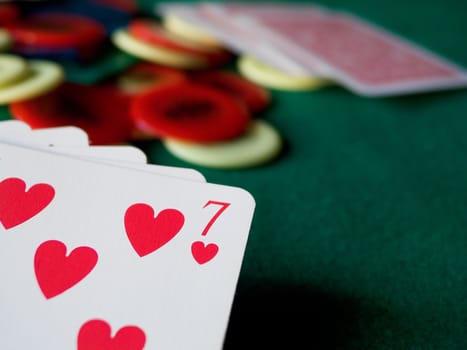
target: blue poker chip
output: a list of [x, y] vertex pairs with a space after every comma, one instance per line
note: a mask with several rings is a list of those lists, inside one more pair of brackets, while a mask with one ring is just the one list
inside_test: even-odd
[[59, 49], [51, 48], [53, 49], [38, 47], [13, 47], [11, 51], [16, 54], [28, 59], [44, 59], [48, 60], [59, 61], [78, 60], [78, 54], [77, 50], [71, 49]]
[[52, 48], [28, 46], [20, 47], [22, 46], [13, 46], [11, 50], [13, 53], [28, 59], [42, 59], [55, 61], [63, 64], [71, 62], [78, 64], [85, 64], [92, 62], [108, 52], [108, 49], [106, 45], [101, 45], [100, 47], [96, 47], [94, 51], [83, 52], [73, 48]]
[[115, 30], [127, 26], [131, 18], [131, 14], [115, 7], [107, 6], [88, 0], [67, 0], [69, 1], [46, 3], [41, 2], [38, 6], [28, 6], [23, 13], [28, 14], [35, 14], [45, 12], [49, 13], [52, 12], [58, 12], [62, 13], [65, 12], [89, 17], [94, 19], [101, 23], [105, 28], [108, 35]]

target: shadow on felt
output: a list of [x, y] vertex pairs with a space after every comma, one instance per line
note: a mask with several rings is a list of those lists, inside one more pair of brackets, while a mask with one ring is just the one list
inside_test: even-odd
[[234, 302], [229, 325], [223, 350], [254, 349], [314, 349], [326, 350], [346, 348], [353, 332], [352, 326], [355, 322], [357, 311], [351, 301], [314, 291], [306, 287], [294, 286], [271, 283], [264, 283], [264, 287], [257, 287], [249, 289], [240, 288]]

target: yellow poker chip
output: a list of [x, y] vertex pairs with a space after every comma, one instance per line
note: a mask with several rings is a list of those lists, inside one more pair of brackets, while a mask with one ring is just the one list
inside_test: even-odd
[[219, 48], [223, 47], [222, 41], [220, 41], [207, 31], [202, 29], [197, 26], [192, 24], [176, 15], [170, 14], [162, 18], [162, 24], [165, 29], [174, 34], [180, 37], [198, 44], [205, 45], [209, 47]]
[[5, 30], [1, 28], [0, 29], [0, 51], [4, 51], [8, 50], [11, 46], [12, 42], [12, 39], [9, 33]]
[[28, 64], [26, 60], [20, 56], [16, 55], [3, 53], [4, 54], [0, 54], [0, 88], [4, 86], [12, 83], [24, 77], [28, 72]]
[[28, 99], [44, 94], [55, 88], [63, 82], [65, 78], [64, 70], [60, 65], [52, 61], [40, 60], [29, 60], [27, 66], [28, 72], [25, 77], [15, 82], [4, 87], [0, 87], [0, 104], [5, 104]]
[[275, 68], [263, 63], [252, 57], [248, 56], [243, 56], [238, 59], [237, 65], [239, 72], [246, 78], [264, 87], [280, 90], [300, 91], [317, 89], [331, 84], [331, 80], [322, 77], [302, 76], [296, 76], [287, 74], [280, 71]]
[[171, 139], [164, 139], [163, 144], [168, 151], [176, 157], [188, 162], [195, 164], [213, 168], [222, 168], [227, 169], [252, 167], [261, 165], [267, 163], [278, 155], [282, 148], [282, 141], [281, 137], [275, 128], [263, 120], [255, 119], [250, 122], [250, 125], [244, 135], [239, 138], [224, 142], [208, 143], [192, 143]]
[[208, 60], [192, 55], [178, 52], [147, 43], [137, 39], [126, 30], [124, 29], [119, 29], [112, 33], [111, 39], [115, 46], [129, 54], [150, 62], [156, 63], [178, 68], [187, 69], [202, 68], [208, 66]]

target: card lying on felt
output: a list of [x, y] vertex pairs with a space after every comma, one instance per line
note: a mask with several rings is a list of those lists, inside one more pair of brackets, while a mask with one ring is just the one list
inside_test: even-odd
[[191, 178], [187, 180], [132, 168], [129, 163], [119, 166], [25, 145], [19, 146], [0, 140], [0, 304], [0, 348], [7, 350], [36, 348], [52, 350], [143, 349], [194, 349], [221, 350], [255, 206], [252, 195], [240, 188], [208, 183]]
[[203, 27], [214, 35], [230, 44], [233, 49], [252, 56], [291, 74], [305, 71], [312, 76], [324, 76], [346, 87], [353, 92], [366, 96], [388, 96], [463, 87], [467, 86], [467, 70], [416, 44], [355, 16], [313, 5], [278, 3], [266, 4], [232, 3], [223, 4], [205, 3], [194, 5], [175, 5], [161, 3], [157, 8], [165, 15], [173, 14]]
[[289, 53], [290, 57], [311, 70], [317, 70], [357, 93], [368, 96], [379, 96], [412, 93], [467, 86], [467, 71], [423, 48], [360, 19], [354, 16], [338, 13], [316, 13], [312, 15], [303, 15], [288, 19], [280, 18], [251, 16], [241, 19], [243, 24], [247, 24], [253, 32], [261, 32], [266, 37], [271, 38], [279, 48]]

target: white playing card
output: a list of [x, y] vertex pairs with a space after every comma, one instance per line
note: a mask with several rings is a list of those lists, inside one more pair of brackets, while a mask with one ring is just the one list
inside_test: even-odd
[[52, 150], [53, 152], [85, 158], [92, 158], [98, 160], [102, 160], [122, 162], [139, 163], [147, 164], [147, 156], [142, 150], [134, 146], [126, 145], [119, 145], [105, 146], [97, 145], [99, 146], [78, 147], [54, 146]]
[[128, 167], [138, 170], [197, 181], [206, 181], [205, 177], [199, 172], [188, 168], [163, 166], [161, 165], [147, 164], [147, 155], [140, 149], [133, 146], [89, 146], [87, 142], [88, 138], [84, 130], [73, 126], [48, 128], [31, 130], [25, 123], [18, 121], [0, 122], [0, 141], [35, 148], [46, 149], [50, 152], [54, 152], [80, 158], [103, 162], [107, 164], [113, 164], [120, 167]]
[[120, 167], [129, 168], [135, 170], [157, 174], [157, 175], [173, 177], [181, 179], [193, 181], [206, 182], [206, 177], [198, 171], [192, 168], [178, 167], [150, 164], [142, 164], [130, 163], [132, 164], [110, 161], [103, 161], [103, 163]]
[[9, 121], [5, 122], [0, 122], [0, 140], [21, 145], [25, 145], [41, 147], [53, 147], [53, 151], [65, 154], [99, 159], [145, 163], [147, 162], [146, 154], [140, 149], [136, 147], [128, 145], [96, 146], [90, 146], [88, 135], [83, 129], [73, 126], [54, 127], [50, 128], [31, 129], [24, 123], [20, 121]]
[[[38, 129], [32, 129], [24, 123], [19, 121], [0, 121], [0, 138], [5, 141], [14, 142], [22, 140], [27, 140], [28, 144], [35, 145], [40, 145], [53, 146], [57, 145], [66, 146], [79, 146], [81, 147], [89, 145], [88, 136], [85, 131], [77, 127], [72, 126]], [[13, 127], [9, 127], [10, 124]]]
[[87, 350], [118, 348], [131, 350], [152, 349], [176, 350], [187, 349], [221, 350], [255, 206], [254, 200], [249, 193], [240, 188], [178, 179], [125, 169], [7, 144], [0, 144], [0, 277], [2, 284], [0, 291], [0, 349], [15, 350], [32, 348], [54, 350], [72, 349]]
[[21, 121], [13, 120], [2, 120], [4, 121], [0, 121], [0, 136], [22, 135], [31, 131], [31, 128], [25, 123]]
[[57, 127], [37, 129], [32, 129], [32, 138], [38, 142], [48, 142], [50, 146], [66, 146], [70, 147], [77, 146], [86, 146], [90, 145], [89, 140], [87, 133], [83, 129], [73, 126], [63, 126], [61, 127]]

